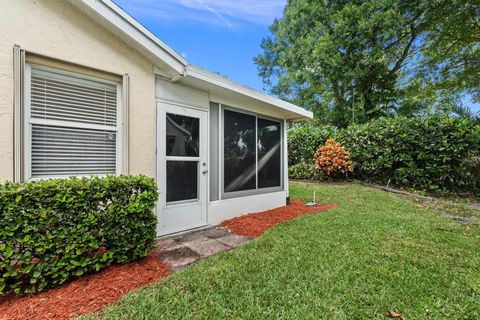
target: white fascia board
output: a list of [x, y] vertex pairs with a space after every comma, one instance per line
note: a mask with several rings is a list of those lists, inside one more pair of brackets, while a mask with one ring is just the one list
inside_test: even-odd
[[187, 62], [182, 56], [164, 43], [156, 36], [113, 2], [110, 0], [82, 0], [82, 3], [98, 14], [126, 35], [152, 54], [160, 59], [179, 73], [183, 73]]
[[301, 107], [271, 96], [265, 94], [240, 84], [216, 74], [192, 65], [187, 65], [185, 76], [189, 76], [209, 83], [215, 86], [228, 90], [233, 91], [257, 100], [283, 109], [298, 115], [298, 120], [307, 119], [313, 119], [313, 113]]

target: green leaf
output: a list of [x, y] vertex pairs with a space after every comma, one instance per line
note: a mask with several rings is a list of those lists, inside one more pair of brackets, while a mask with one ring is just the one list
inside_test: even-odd
[[13, 255], [14, 251], [11, 247], [7, 247], [5, 250], [5, 256], [6, 258], [10, 258]]

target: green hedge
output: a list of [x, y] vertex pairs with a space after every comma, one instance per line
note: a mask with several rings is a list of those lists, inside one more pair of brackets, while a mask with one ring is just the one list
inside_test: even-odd
[[289, 166], [301, 163], [314, 163], [314, 156], [318, 147], [324, 144], [327, 139], [336, 135], [337, 129], [332, 126], [302, 126], [289, 130], [288, 135], [288, 158]]
[[316, 170], [315, 168], [315, 164], [309, 163], [299, 163], [288, 167], [288, 170], [289, 178], [299, 180], [325, 180], [327, 177], [321, 172]]
[[114, 263], [123, 263], [145, 256], [154, 243], [157, 219], [153, 211], [158, 196], [156, 184], [153, 179], [143, 176], [104, 177], [57, 179], [26, 183], [7, 183], [0, 185], [0, 295], [12, 292], [17, 293], [30, 293], [61, 284], [67, 280], [93, 271], [97, 271]]
[[[463, 118], [458, 118], [442, 115], [432, 115], [432, 116], [413, 118], [398, 117], [377, 119], [366, 124], [351, 126], [343, 130], [326, 130], [331, 132], [330, 137], [334, 138], [345, 146], [351, 153], [351, 157], [355, 164], [354, 178], [379, 182], [433, 192], [454, 192], [475, 190], [475, 178], [468, 166], [468, 161], [480, 153], [480, 127], [473, 124], [471, 120]], [[313, 163], [314, 151], [325, 142], [325, 130], [312, 129], [310, 126], [289, 131], [289, 153], [295, 161]], [[306, 135], [313, 135], [307, 139]], [[307, 144], [313, 142], [312, 146]]]

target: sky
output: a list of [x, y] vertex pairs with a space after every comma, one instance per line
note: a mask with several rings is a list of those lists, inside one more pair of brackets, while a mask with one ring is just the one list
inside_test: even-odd
[[265, 91], [261, 79], [257, 74], [257, 68], [253, 61], [254, 57], [262, 52], [261, 41], [270, 35], [269, 28], [276, 17], [280, 17], [287, 0], [113, 0], [122, 8], [156, 35], [169, 46], [187, 59], [189, 63], [213, 72], [217, 72], [235, 81], [261, 91]]
[[[254, 57], [262, 53], [261, 40], [271, 35], [268, 29], [276, 17], [281, 17], [287, 0], [113, 0], [122, 8], [156, 35], [170, 47], [186, 58], [188, 62], [210, 71], [218, 73], [242, 84], [261, 91], [266, 91], [260, 78], [257, 74], [257, 68], [253, 61]], [[473, 104], [469, 97], [465, 97], [462, 102], [475, 111], [480, 111], [480, 104]]]

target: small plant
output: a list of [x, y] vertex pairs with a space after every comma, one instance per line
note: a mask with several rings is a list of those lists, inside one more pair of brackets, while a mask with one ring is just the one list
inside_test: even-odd
[[315, 157], [316, 161], [316, 169], [330, 177], [344, 174], [348, 174], [348, 172], [353, 172], [353, 163], [350, 159], [350, 153], [339, 143], [334, 139], [327, 139], [325, 145], [317, 149]]

